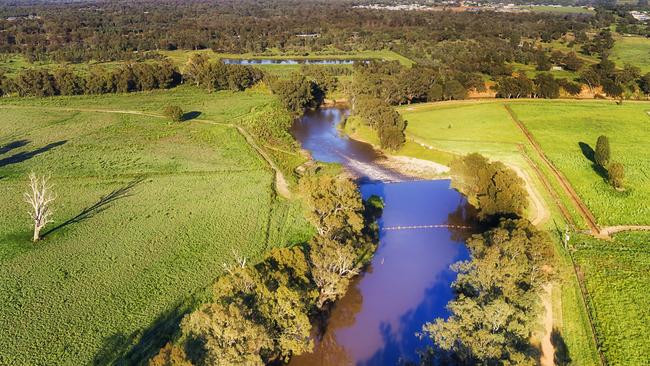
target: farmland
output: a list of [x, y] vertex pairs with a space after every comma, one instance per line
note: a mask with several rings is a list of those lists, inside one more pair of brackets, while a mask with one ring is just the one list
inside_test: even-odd
[[[644, 147], [650, 143], [650, 131], [647, 127], [650, 117], [647, 112], [650, 107], [647, 103], [628, 103], [618, 106], [610, 102], [590, 102], [580, 103], [552, 102], [546, 103], [532, 102], [512, 103], [512, 110], [533, 134], [549, 158], [563, 173], [594, 215], [600, 225], [650, 225], [650, 209], [646, 203], [650, 198], [650, 180], [647, 169], [650, 156]], [[620, 161], [626, 168], [627, 191], [622, 192], [615, 191], [594, 168], [594, 164], [587, 156], [590, 148], [595, 148], [595, 141], [599, 135], [607, 135], [610, 139], [613, 161]]]
[[627, 63], [639, 67], [643, 73], [650, 72], [650, 39], [636, 36], [618, 36], [612, 50], [611, 59], [621, 66]]
[[[271, 247], [299, 242], [310, 236], [312, 229], [303, 218], [302, 204], [275, 197], [272, 171], [234, 128], [191, 120], [176, 125], [158, 117], [125, 113], [132, 110], [158, 114], [165, 104], [175, 103], [214, 122], [232, 122], [271, 101], [268, 95], [257, 92], [209, 94], [186, 86], [169, 91], [121, 95], [2, 100], [0, 175], [3, 186], [0, 211], [0, 292], [1, 364], [64, 364], [109, 363], [118, 359], [130, 363], [147, 358], [162, 345], [156, 335], [173, 333], [180, 316], [195, 304], [206, 299], [206, 287], [222, 272], [222, 264], [233, 261], [233, 250], [253, 261]], [[50, 175], [56, 194], [54, 222], [44, 229], [44, 240], [36, 244], [30, 243], [30, 221], [22, 197], [29, 171]]]
[[581, 236], [574, 240], [575, 256], [585, 278], [590, 300], [590, 310], [596, 320], [596, 330], [602, 343], [601, 346], [609, 365], [645, 365], [650, 363], [650, 342], [646, 336], [650, 319], [650, 312], [645, 304], [650, 303], [648, 275], [650, 268], [650, 252], [648, 248], [650, 237], [649, 233], [625, 233], [616, 235], [614, 242], [603, 241], [584, 236]]

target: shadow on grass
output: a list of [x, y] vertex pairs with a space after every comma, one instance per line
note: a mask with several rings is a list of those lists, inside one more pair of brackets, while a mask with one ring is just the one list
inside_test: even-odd
[[154, 320], [149, 327], [143, 330], [135, 332], [128, 336], [123, 333], [117, 333], [104, 339], [103, 346], [93, 359], [93, 365], [146, 365], [149, 359], [156, 355], [163, 346], [177, 336], [180, 330], [180, 322], [184, 316], [192, 310], [191, 300], [190, 303], [178, 305], [172, 309], [163, 313]]
[[554, 364], [560, 366], [570, 365], [572, 361], [569, 354], [569, 350], [561, 334], [557, 328], [553, 328], [551, 335], [551, 342], [555, 350], [554, 357]]
[[596, 163], [595, 158], [595, 153], [593, 149], [589, 144], [582, 142], [578, 142], [579, 146], [585, 158], [586, 158], [591, 162], [591, 166], [594, 171], [602, 178], [606, 180], [608, 179], [608, 175], [607, 170], [603, 167]]
[[198, 118], [202, 113], [203, 112], [197, 111], [191, 111], [183, 114], [182, 119], [182, 121], [190, 121], [190, 120]]
[[145, 179], [142, 177], [138, 177], [124, 186], [117, 189], [105, 196], [101, 197], [99, 201], [92, 205], [83, 209], [79, 214], [52, 228], [45, 232], [42, 236], [45, 237], [52, 233], [69, 225], [79, 223], [86, 220], [107, 209], [111, 203], [117, 200], [131, 196], [131, 191]]
[[18, 140], [8, 143], [4, 145], [0, 146], [0, 154], [4, 154], [14, 149], [27, 145], [30, 141], [28, 140], [22, 139], [24, 140]]
[[[0, 168], [11, 164], [16, 164], [30, 159], [38, 155], [46, 152], [54, 148], [65, 144], [68, 140], [63, 140], [53, 143], [51, 143], [45, 146], [35, 150], [27, 152], [21, 152], [0, 160]], [[17, 145], [16, 142], [1, 147], [6, 150], [5, 152], [9, 151], [18, 147], [26, 145], [28, 143], [24, 140], [20, 140]], [[13, 147], [9, 146], [14, 143]]]

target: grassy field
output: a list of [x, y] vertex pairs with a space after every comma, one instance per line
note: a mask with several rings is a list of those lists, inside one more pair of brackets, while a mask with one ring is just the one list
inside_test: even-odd
[[[162, 106], [173, 102], [215, 121], [229, 122], [266, 103], [270, 97], [256, 92], [207, 94], [188, 87], [168, 91], [123, 95], [37, 99], [1, 99], [0, 107], [17, 106], [3, 109], [0, 124], [0, 178], [3, 188], [0, 192], [0, 299], [0, 364], [70, 364], [109, 363], [121, 358], [127, 365], [147, 357], [161, 340], [156, 335], [176, 326], [182, 313], [205, 294], [204, 290], [222, 270], [222, 263], [233, 261], [232, 249], [254, 261], [270, 247], [302, 241], [311, 235], [311, 228], [303, 218], [303, 209], [298, 203], [277, 198], [272, 189], [273, 175], [268, 166], [233, 128], [192, 121], [174, 125], [161, 118], [127, 114], [94, 112], [90, 109], [139, 110], [159, 113]], [[44, 229], [45, 239], [35, 245], [30, 242], [30, 221], [22, 197], [29, 171], [51, 175], [57, 195], [54, 222]]]
[[[589, 102], [524, 102], [512, 103], [512, 109], [533, 134], [555, 166], [561, 170], [601, 225], [650, 225], [650, 207], [646, 204], [650, 199], [650, 154], [646, 148], [650, 143], [649, 115], [650, 103], [625, 103], [620, 107], [611, 102]], [[619, 161], [625, 166], [627, 191], [622, 192], [615, 191], [594, 168], [592, 161], [587, 158], [589, 149], [594, 149], [597, 137], [602, 134], [609, 136], [613, 161]]]
[[650, 72], [650, 38], [647, 38], [635, 36], [615, 36], [615, 44], [611, 52], [610, 59], [616, 62], [618, 67], [623, 67], [623, 65], [627, 63], [639, 67], [643, 73]]
[[590, 300], [590, 310], [596, 320], [596, 330], [601, 341], [601, 347], [609, 365], [650, 365], [650, 341], [647, 336], [650, 319], [650, 283], [647, 276], [650, 271], [650, 233], [624, 233], [616, 236], [614, 241], [601, 241], [583, 235], [574, 240], [575, 256], [585, 278]]

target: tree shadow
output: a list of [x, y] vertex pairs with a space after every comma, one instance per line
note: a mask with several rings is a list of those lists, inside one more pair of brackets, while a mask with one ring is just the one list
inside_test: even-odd
[[14, 149], [27, 145], [30, 141], [28, 140], [22, 139], [24, 140], [18, 140], [8, 143], [4, 145], [0, 146], [0, 155], [8, 152]]
[[102, 347], [93, 359], [93, 365], [146, 365], [149, 359], [156, 355], [163, 346], [174, 339], [178, 334], [180, 330], [180, 323], [183, 317], [191, 311], [196, 300], [195, 298], [190, 301], [181, 303], [171, 309], [160, 314], [147, 328], [135, 332], [130, 335], [119, 332], [104, 339]]
[[191, 111], [183, 114], [182, 119], [182, 121], [187, 121], [198, 118], [202, 113], [203, 112], [197, 111]]
[[[37, 155], [41, 154], [61, 145], [65, 144], [68, 140], [64, 140], [53, 143], [51, 143], [41, 148], [28, 152], [21, 152], [0, 160], [0, 168], [11, 164], [16, 164], [32, 158]], [[19, 146], [7, 149], [8, 151]]]
[[551, 342], [555, 350], [554, 357], [554, 361], [555, 365], [561, 366], [570, 365], [572, 361], [569, 352], [568, 347], [558, 329], [554, 328], [551, 333]]
[[583, 154], [591, 163], [592, 168], [601, 178], [606, 179], [608, 178], [607, 170], [603, 167], [596, 163], [595, 158], [595, 152], [588, 143], [580, 142], [578, 144]]
[[112, 202], [124, 198], [129, 197], [133, 188], [140, 184], [145, 179], [142, 177], [137, 177], [126, 185], [117, 189], [102, 197], [94, 204], [83, 209], [79, 214], [52, 228], [45, 232], [42, 236], [44, 237], [69, 225], [79, 223], [86, 220], [107, 209]]
[[595, 164], [595, 153], [593, 149], [589, 144], [583, 142], [579, 142], [578, 144], [584, 156], [590, 161]]

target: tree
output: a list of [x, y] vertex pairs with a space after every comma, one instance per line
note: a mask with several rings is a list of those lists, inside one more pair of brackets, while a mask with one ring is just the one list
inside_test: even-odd
[[461, 100], [465, 99], [467, 95], [467, 91], [463, 85], [459, 81], [455, 80], [450, 80], [444, 83], [444, 91], [445, 99], [454, 100]]
[[317, 302], [317, 307], [322, 308], [327, 302], [336, 300], [343, 295], [344, 295], [348, 288], [350, 280], [359, 273], [359, 266], [358, 255], [355, 251], [353, 246], [345, 245], [326, 237], [317, 236], [310, 245], [310, 260], [312, 267], [312, 275], [319, 290], [319, 296]]
[[148, 366], [193, 366], [191, 362], [187, 358], [186, 354], [182, 347], [174, 345], [170, 342], [165, 345], [159, 352], [156, 356], [155, 356], [149, 361]]
[[322, 174], [310, 174], [300, 180], [300, 189], [306, 196], [307, 203], [310, 207], [310, 218], [320, 235], [332, 238], [348, 238], [361, 231], [364, 225], [363, 216], [363, 202], [355, 184], [348, 179]]
[[163, 115], [168, 118], [173, 122], [182, 122], [183, 120], [183, 115], [184, 115], [183, 111], [179, 106], [173, 105], [167, 105], [163, 110]]
[[537, 97], [554, 99], [559, 97], [560, 91], [560, 86], [553, 76], [547, 73], [541, 73], [536, 76], [534, 81], [535, 85], [535, 93]]
[[291, 112], [298, 115], [302, 114], [303, 110], [308, 107], [315, 107], [312, 83], [304, 75], [298, 74], [293, 74], [288, 80], [282, 79], [277, 81], [271, 86], [273, 93], [277, 95], [284, 106]]
[[614, 162], [609, 165], [608, 174], [610, 184], [615, 188], [619, 190], [623, 189], [625, 176], [624, 167], [620, 162]]
[[544, 283], [549, 280], [549, 275], [542, 267], [552, 259], [553, 251], [547, 234], [535, 228], [527, 219], [501, 220], [498, 227], [473, 236], [467, 243], [471, 253], [471, 260], [454, 264], [453, 269], [459, 273], [453, 286], [458, 296], [447, 305], [451, 315], [447, 320], [439, 319], [424, 326], [423, 333], [431, 338], [438, 348], [432, 352], [444, 364], [467, 365], [536, 365], [530, 338], [536, 326], [540, 310], [539, 297]]
[[602, 135], [598, 137], [594, 154], [594, 159], [597, 165], [601, 167], [606, 169], [609, 163], [610, 159], [610, 149], [609, 140], [606, 136]]
[[473, 153], [450, 162], [450, 174], [452, 178], [452, 186], [467, 196], [468, 201], [479, 210], [478, 217], [482, 220], [488, 220], [500, 216], [521, 216], [528, 204], [527, 192], [524, 187], [524, 182], [516, 173], [499, 162], [489, 162], [487, 158], [477, 153]]
[[638, 80], [639, 87], [642, 92], [647, 95], [650, 95], [650, 72], [649, 72], [644, 75]]
[[53, 186], [49, 184], [49, 177], [43, 176], [39, 178], [33, 172], [29, 174], [30, 183], [29, 186], [30, 190], [24, 193], [25, 200], [31, 207], [30, 215], [34, 223], [33, 238], [33, 243], [41, 239], [40, 232], [44, 226], [53, 221], [52, 219], [53, 211], [51, 207], [52, 202], [56, 199], [56, 195], [53, 192]]

